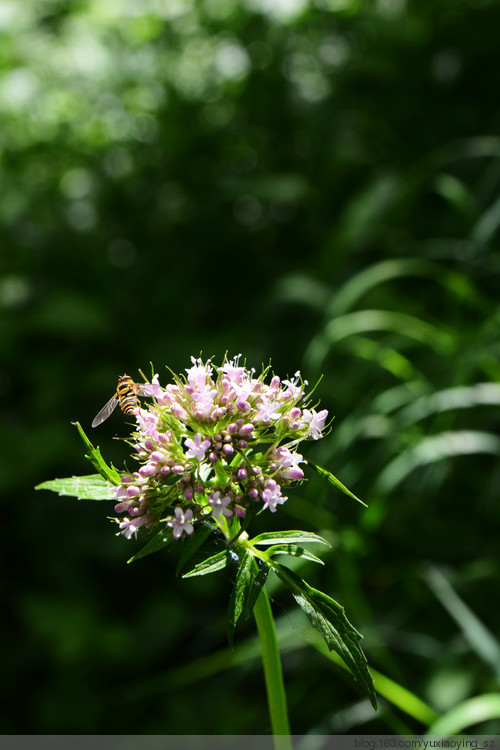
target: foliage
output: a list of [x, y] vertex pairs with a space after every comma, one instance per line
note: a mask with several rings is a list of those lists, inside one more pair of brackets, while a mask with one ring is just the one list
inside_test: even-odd
[[[225, 572], [178, 581], [170, 555], [146, 555], [135, 565], [123, 567], [123, 542], [110, 537], [100, 502], [82, 505], [31, 490], [47, 477], [80, 473], [70, 419], [87, 426], [122, 372], [135, 373], [151, 359], [179, 369], [192, 351], [218, 356], [245, 351], [251, 364], [272, 359], [275, 370], [293, 373], [298, 359], [309, 382], [324, 374], [316, 395], [335, 417], [329, 445], [312, 446], [305, 458], [333, 470], [369, 507], [347, 504], [317, 476], [283, 512], [287, 528], [307, 527], [312, 514], [332, 547], [320, 567], [293, 555], [288, 566], [343, 603], [365, 637], [365, 650], [381, 676], [375, 686], [384, 696], [377, 718], [349, 685], [339, 687], [330, 670], [342, 670], [326, 648], [304, 649], [280, 579], [272, 578], [274, 609], [284, 608], [279, 630], [295, 733], [419, 732], [430, 730], [436, 716], [450, 719], [444, 727], [498, 733], [496, 649], [500, 630], [497, 495], [499, 370], [498, 307], [499, 144], [497, 102], [491, 95], [491, 73], [498, 58], [499, 4], [494, 2], [314, 2], [273, 3], [224, 0], [155, 4], [3, 0], [0, 7], [0, 117], [2, 132], [0, 220], [1, 391], [5, 404], [0, 430], [6, 535], [4, 550], [9, 586], [2, 728], [5, 734], [208, 733], [215, 722], [222, 733], [260, 733], [267, 728], [254, 639], [244, 623], [232, 653], [220, 637]], [[110, 436], [125, 433], [117, 414], [103, 426], [100, 441], [115, 466], [123, 466], [124, 448]], [[207, 706], [207, 688], [219, 698]], [[147, 594], [164, 587], [167, 597]]]

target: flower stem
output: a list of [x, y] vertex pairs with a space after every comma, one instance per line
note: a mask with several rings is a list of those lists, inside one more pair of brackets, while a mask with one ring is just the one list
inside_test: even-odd
[[275, 750], [292, 750], [284, 684], [275, 627], [270, 602], [264, 587], [254, 605], [254, 613], [260, 642], [263, 665]]

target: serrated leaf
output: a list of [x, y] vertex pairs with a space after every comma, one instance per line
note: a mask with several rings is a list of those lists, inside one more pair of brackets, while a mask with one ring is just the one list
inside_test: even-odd
[[278, 576], [288, 587], [299, 605], [308, 617], [312, 625], [322, 634], [329, 649], [336, 651], [349, 668], [354, 677], [360, 684], [368, 696], [374, 708], [377, 709], [377, 702], [372, 679], [364, 653], [359, 645], [362, 635], [351, 625], [346, 616], [343, 607], [330, 597], [318, 590], [310, 586], [302, 579], [286, 567], [272, 561], [271, 566]]
[[121, 478], [119, 473], [112, 467], [108, 466], [101, 455], [99, 447], [94, 447], [81, 426], [77, 421], [74, 424], [77, 428], [82, 439], [89, 452], [85, 455], [91, 462], [97, 470], [101, 476], [112, 484], [117, 485], [121, 484]]
[[185, 578], [209, 574], [225, 568], [228, 562], [228, 550], [223, 550], [223, 551], [206, 559], [198, 564], [190, 571], [181, 577]]
[[187, 563], [200, 548], [214, 530], [207, 525], [199, 527], [194, 534], [189, 537], [183, 546], [176, 570], [176, 575], [179, 575]]
[[247, 549], [241, 558], [235, 581], [228, 608], [227, 619], [227, 636], [229, 644], [232, 648], [234, 631], [237, 622], [244, 609], [249, 596], [252, 585], [254, 579], [253, 570], [255, 563], [252, 553]]
[[287, 555], [307, 559], [318, 563], [324, 566], [324, 562], [319, 557], [299, 546], [291, 544], [281, 544], [270, 547], [266, 552], [269, 556], [280, 555]]
[[96, 474], [80, 477], [58, 478], [46, 481], [36, 486], [35, 489], [39, 490], [41, 489], [56, 492], [61, 496], [70, 496], [75, 497], [80, 500], [109, 500], [114, 499], [116, 491], [100, 474]]
[[355, 500], [361, 504], [365, 507], [367, 507], [367, 505], [355, 495], [339, 480], [330, 472], [322, 467], [316, 464], [308, 459], [308, 465], [315, 469], [318, 474], [323, 477], [338, 490]]
[[152, 554], [160, 550], [168, 547], [173, 541], [173, 532], [171, 528], [166, 528], [157, 533], [146, 545], [129, 559], [126, 563], [131, 563], [150, 554]]
[[288, 531], [266, 532], [261, 534], [251, 540], [252, 545], [260, 546], [278, 544], [282, 542], [285, 543], [311, 543], [316, 542], [330, 547], [331, 545], [322, 537], [312, 532], [308, 532], [297, 530], [286, 530]]

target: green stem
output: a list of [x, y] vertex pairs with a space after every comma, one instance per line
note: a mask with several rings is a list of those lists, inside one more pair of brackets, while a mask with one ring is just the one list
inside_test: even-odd
[[284, 684], [274, 621], [268, 595], [263, 587], [254, 607], [254, 612], [260, 643], [267, 693], [269, 710], [274, 741], [275, 750], [292, 750]]

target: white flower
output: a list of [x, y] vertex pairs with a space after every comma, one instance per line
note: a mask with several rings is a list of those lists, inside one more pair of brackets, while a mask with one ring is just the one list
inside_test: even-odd
[[280, 403], [269, 399], [264, 396], [259, 404], [257, 412], [255, 416], [255, 420], [268, 425], [271, 421], [279, 418], [280, 414], [276, 412], [280, 409]]
[[188, 536], [193, 533], [193, 526], [191, 522], [193, 515], [192, 511], [190, 509], [185, 511], [179, 506], [174, 509], [175, 517], [167, 520], [167, 525], [173, 529], [173, 535], [174, 539], [179, 539], [184, 531]]
[[126, 539], [131, 539], [134, 534], [137, 539], [137, 534], [138, 530], [147, 520], [146, 516], [141, 516], [143, 517], [131, 518], [126, 517], [122, 519], [116, 518], [114, 520], [119, 526], [120, 530], [119, 534], [123, 534]]
[[229, 509], [227, 507], [231, 501], [232, 498], [229, 496], [221, 497], [221, 491], [217, 491], [213, 493], [209, 499], [209, 503], [213, 508], [212, 514], [215, 519], [218, 519], [221, 513], [225, 516], [229, 518], [233, 517], [233, 512]]

